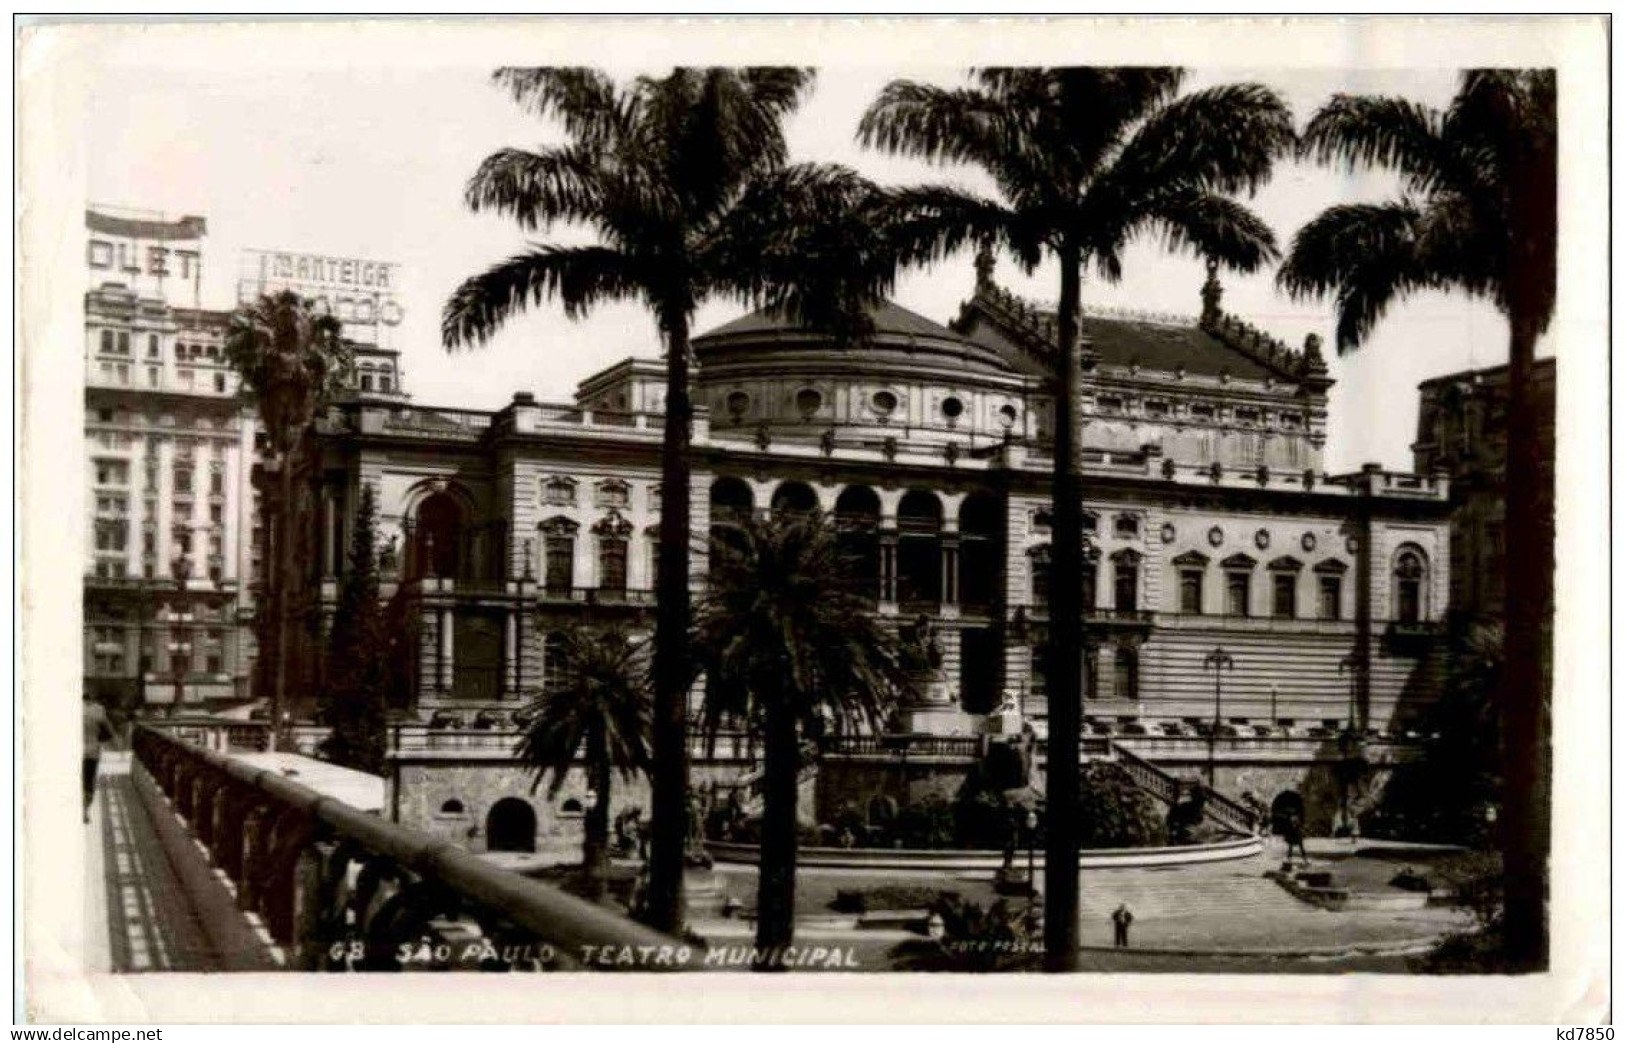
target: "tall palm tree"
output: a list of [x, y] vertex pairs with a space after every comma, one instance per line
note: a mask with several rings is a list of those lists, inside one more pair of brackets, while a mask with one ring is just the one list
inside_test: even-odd
[[650, 688], [645, 649], [619, 630], [579, 628], [565, 631], [561, 648], [563, 683], [548, 686], [519, 713], [522, 733], [515, 751], [520, 761], [536, 770], [535, 787], [550, 774], [549, 797], [556, 797], [578, 757], [582, 757], [595, 798], [584, 817], [583, 880], [587, 896], [596, 900], [604, 894], [609, 860], [609, 812], [613, 775], [628, 779], [649, 768]]
[[242, 305], [232, 314], [224, 342], [224, 358], [240, 377], [241, 393], [255, 405], [267, 434], [267, 462], [275, 464], [279, 478], [279, 494], [274, 498], [275, 516], [268, 528], [276, 545], [276, 559], [272, 568], [272, 608], [265, 614], [272, 628], [270, 715], [270, 749], [277, 748], [288, 684], [288, 598], [297, 564], [293, 545], [296, 528], [293, 477], [313, 421], [323, 408], [341, 393], [353, 371], [353, 350], [342, 340], [338, 319], [318, 311], [311, 302], [285, 290]]
[[[859, 140], [888, 152], [980, 167], [993, 177], [1001, 199], [987, 199], [949, 188], [925, 187], [898, 192], [897, 248], [905, 261], [930, 262], [971, 243], [1002, 245], [1030, 272], [1048, 255], [1059, 261], [1060, 283], [1054, 370], [1053, 571], [1058, 576], [1082, 576], [1083, 529], [1077, 437], [1081, 363], [1078, 336], [1083, 273], [1090, 265], [1107, 282], [1121, 278], [1123, 248], [1145, 233], [1160, 234], [1171, 249], [1189, 249], [1241, 271], [1253, 271], [1276, 255], [1271, 229], [1230, 195], [1258, 188], [1294, 139], [1290, 112], [1277, 94], [1259, 85], [1224, 85], [1176, 97], [1185, 75], [1177, 68], [994, 68], [975, 71], [973, 87], [951, 90], [902, 80], [889, 84], [860, 121]], [[1052, 970], [1076, 970], [1078, 955], [1078, 776], [1082, 651], [1081, 587], [1065, 582], [1051, 592], [1049, 653], [1049, 765], [1046, 799], [1052, 824], [1046, 844], [1046, 965]]]
[[688, 786], [685, 726], [688, 668], [685, 645], [690, 620], [689, 563], [690, 326], [698, 305], [718, 296], [772, 307], [796, 320], [853, 337], [864, 334], [867, 303], [890, 287], [892, 270], [872, 230], [880, 212], [874, 186], [843, 167], [788, 164], [783, 124], [813, 82], [811, 71], [789, 68], [679, 68], [660, 78], [644, 77], [623, 89], [600, 71], [576, 68], [504, 68], [494, 77], [523, 107], [561, 122], [568, 143], [535, 151], [505, 149], [487, 157], [466, 188], [468, 206], [510, 215], [527, 231], [548, 231], [559, 223], [591, 229], [597, 241], [589, 245], [539, 244], [463, 282], [445, 306], [441, 333], [448, 348], [485, 342], [510, 316], [554, 296], [571, 318], [603, 302], [633, 299], [650, 307], [665, 343], [666, 377], [655, 652], [654, 760], [649, 922], [670, 932], [680, 926]]
[[778, 970], [770, 956], [793, 940], [797, 830], [797, 790], [803, 740], [833, 720], [843, 729], [879, 728], [893, 704], [913, 691], [914, 679], [896, 633], [877, 619], [856, 585], [832, 523], [820, 514], [796, 512], [722, 528], [713, 541], [709, 582], [696, 615], [695, 644], [699, 662], [711, 677], [702, 711], [703, 728], [711, 735], [728, 720], [749, 720], [764, 736], [764, 799], [759, 870], [757, 948], [766, 955], [759, 968]]
[[1338, 351], [1353, 350], [1363, 343], [1391, 304], [1421, 291], [1451, 289], [1492, 302], [1508, 319], [1510, 333], [1506, 465], [1507, 531], [1521, 536], [1517, 552], [1505, 554], [1505, 646], [1501, 696], [1506, 784], [1503, 821], [1507, 955], [1518, 966], [1539, 967], [1547, 955], [1545, 899], [1550, 793], [1549, 708], [1541, 638], [1552, 596], [1552, 511], [1542, 485], [1531, 376], [1536, 342], [1550, 325], [1556, 294], [1557, 117], [1555, 73], [1550, 70], [1471, 70], [1463, 73], [1457, 95], [1443, 112], [1401, 98], [1337, 95], [1321, 108], [1304, 131], [1302, 153], [1325, 164], [1392, 169], [1401, 178], [1401, 198], [1381, 203], [1332, 206], [1299, 231], [1277, 279], [1294, 297], [1336, 296]]

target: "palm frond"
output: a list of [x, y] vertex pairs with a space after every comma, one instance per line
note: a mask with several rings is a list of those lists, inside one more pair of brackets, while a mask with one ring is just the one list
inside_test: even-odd
[[447, 348], [483, 343], [510, 317], [550, 297], [558, 296], [568, 317], [577, 318], [599, 302], [637, 295], [643, 290], [635, 267], [623, 253], [599, 246], [569, 247], [538, 245], [528, 253], [515, 256], [462, 283], [446, 304], [442, 317], [442, 338]]
[[1442, 133], [1444, 115], [1430, 107], [1402, 98], [1337, 94], [1314, 115], [1305, 129], [1299, 144], [1300, 155], [1322, 164], [1342, 163], [1349, 170], [1374, 167], [1392, 168], [1402, 176], [1409, 191], [1422, 194], [1446, 184], [1464, 185], [1470, 176], [1459, 146]]
[[[1273, 230], [1254, 212], [1242, 204], [1216, 192], [1186, 189], [1161, 193], [1143, 203], [1145, 209], [1125, 215], [1127, 222], [1091, 251], [1103, 275], [1109, 278], [1122, 248], [1142, 230], [1157, 229], [1163, 234], [1165, 247], [1173, 252], [1190, 251], [1240, 272], [1250, 273], [1279, 257]], [[1078, 231], [1085, 242], [1091, 228], [1098, 228], [1106, 222], [1096, 222]]]
[[1277, 92], [1257, 84], [1224, 84], [1177, 98], [1153, 111], [1125, 143], [1095, 191], [1127, 202], [1148, 191], [1158, 191], [1173, 185], [1220, 193], [1253, 192], [1269, 178], [1275, 160], [1290, 153], [1296, 142], [1290, 109]]
[[521, 227], [531, 232], [561, 221], [590, 222], [599, 214], [602, 195], [600, 155], [578, 143], [567, 147], [538, 152], [509, 148], [493, 153], [483, 161], [465, 188], [465, 202], [472, 211], [490, 210], [513, 217]]
[[[514, 751], [517, 759], [535, 771], [534, 788], [551, 776], [548, 795], [556, 797], [574, 763], [584, 754], [605, 756], [608, 768], [627, 778], [648, 768], [651, 715], [650, 681], [644, 648], [619, 630], [578, 627], [563, 632], [562, 662], [550, 666], [566, 674], [564, 682], [547, 688], [518, 714], [522, 733]], [[587, 750], [589, 736], [598, 735], [602, 750]]]
[[493, 80], [508, 91], [516, 102], [540, 117], [556, 116], [560, 119], [567, 134], [577, 142], [603, 145], [623, 134], [635, 111], [635, 99], [619, 92], [610, 78], [599, 70], [582, 67], [503, 67], [493, 73]]
[[1417, 262], [1417, 230], [1422, 218], [1415, 204], [1405, 202], [1347, 205], [1328, 208], [1295, 235], [1288, 259], [1277, 274], [1277, 284], [1296, 300], [1335, 294], [1338, 315], [1336, 341], [1340, 353], [1361, 345], [1392, 302], [1415, 291], [1439, 285], [1438, 277]]

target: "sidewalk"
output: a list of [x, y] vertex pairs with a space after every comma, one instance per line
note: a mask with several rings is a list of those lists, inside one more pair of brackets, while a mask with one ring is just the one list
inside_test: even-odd
[[147, 812], [132, 784], [129, 753], [110, 752], [102, 757], [98, 791], [86, 833], [86, 950], [88, 966], [94, 971], [135, 972], [168, 970], [205, 971], [218, 969], [206, 936], [154, 831]]

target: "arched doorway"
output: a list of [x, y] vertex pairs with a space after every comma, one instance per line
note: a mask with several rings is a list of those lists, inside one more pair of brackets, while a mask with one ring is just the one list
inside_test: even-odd
[[1287, 823], [1295, 819], [1299, 824], [1303, 823], [1305, 814], [1305, 804], [1303, 798], [1297, 791], [1287, 790], [1278, 795], [1271, 804], [1271, 832], [1276, 835], [1284, 834]]
[[508, 797], [496, 802], [489, 811], [486, 823], [487, 851], [535, 852], [535, 846], [537, 823], [535, 811], [528, 802], [518, 798]]
[[444, 578], [459, 578], [465, 523], [462, 507], [452, 495], [437, 491], [419, 505], [414, 517], [412, 572], [417, 577], [430, 574]]
[[750, 520], [754, 505], [754, 497], [749, 485], [738, 477], [726, 476], [715, 479], [710, 488], [710, 516], [713, 525], [726, 524], [740, 525]]

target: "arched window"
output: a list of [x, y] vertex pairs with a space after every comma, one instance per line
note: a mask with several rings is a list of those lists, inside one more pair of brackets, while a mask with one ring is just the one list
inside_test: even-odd
[[911, 491], [903, 497], [898, 507], [897, 598], [899, 603], [914, 609], [927, 610], [940, 605], [942, 598], [942, 560], [940, 535], [942, 523], [942, 503], [934, 493], [923, 491]]
[[1118, 647], [1115, 652], [1114, 665], [1114, 693], [1118, 699], [1138, 699], [1138, 663], [1137, 654], [1132, 648]]
[[813, 489], [805, 483], [794, 481], [785, 481], [777, 487], [771, 497], [771, 510], [776, 515], [805, 515], [817, 512], [819, 505], [817, 496]]
[[880, 567], [878, 529], [881, 509], [878, 495], [867, 486], [851, 486], [842, 491], [836, 501], [835, 516], [839, 544], [853, 589], [859, 594], [872, 600], [878, 600], [880, 595]]
[[1395, 618], [1402, 623], [1419, 623], [1426, 614], [1425, 594], [1427, 574], [1426, 560], [1420, 550], [1412, 547], [1402, 549], [1396, 557], [1394, 567]]
[[713, 524], [742, 524], [749, 520], [754, 508], [754, 499], [750, 486], [738, 477], [724, 476], [712, 483], [710, 490], [710, 511]]
[[465, 805], [459, 800], [455, 799], [451, 799], [444, 802], [439, 809], [439, 814], [443, 816], [461, 816], [465, 814]]

